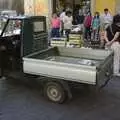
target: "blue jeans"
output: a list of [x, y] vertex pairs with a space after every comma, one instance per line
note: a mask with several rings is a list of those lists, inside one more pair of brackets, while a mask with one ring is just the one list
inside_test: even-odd
[[51, 35], [52, 39], [54, 37], [60, 37], [60, 33], [59, 32], [60, 28], [52, 28]]

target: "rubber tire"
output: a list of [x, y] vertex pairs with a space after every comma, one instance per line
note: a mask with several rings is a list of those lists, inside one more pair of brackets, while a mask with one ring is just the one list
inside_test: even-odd
[[[44, 96], [49, 100], [55, 103], [61, 104], [65, 102], [66, 98], [66, 93], [63, 87], [60, 83], [56, 82], [47, 82], [44, 87]], [[51, 99], [48, 94], [48, 89], [51, 87], [57, 88], [56, 89], [61, 95], [60, 99], [55, 101], [56, 100]]]

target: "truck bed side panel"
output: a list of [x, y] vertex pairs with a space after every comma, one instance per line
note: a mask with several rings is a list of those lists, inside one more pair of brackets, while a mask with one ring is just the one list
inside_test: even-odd
[[24, 63], [23, 68], [25, 73], [27, 73], [35, 75], [39, 75], [51, 77], [61, 79], [72, 81], [83, 83], [86, 83], [95, 85], [96, 83], [96, 68], [92, 69], [88, 68], [85, 69], [83, 66], [83, 68], [78, 66], [78, 65], [67, 64], [63, 63], [51, 62], [52, 61], [37, 60], [28, 58], [24, 58]]

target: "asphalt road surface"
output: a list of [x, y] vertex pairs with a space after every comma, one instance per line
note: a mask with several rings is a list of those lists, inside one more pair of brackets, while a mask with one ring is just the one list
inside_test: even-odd
[[40, 90], [37, 85], [34, 84], [33, 87], [24, 85], [19, 83], [15, 83], [8, 80], [0, 80], [0, 119], [3, 120], [120, 120], [120, 78], [114, 78], [114, 79], [110, 81], [108, 85], [98, 94], [95, 94], [91, 92], [85, 90], [84, 88], [77, 90], [76, 89], [72, 91], [74, 95], [73, 100], [60, 105], [58, 104], [51, 103], [51, 102], [47, 100], [41, 95]]

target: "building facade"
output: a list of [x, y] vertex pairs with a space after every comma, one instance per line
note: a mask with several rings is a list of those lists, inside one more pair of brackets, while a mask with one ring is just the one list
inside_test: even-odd
[[[12, 9], [17, 10], [18, 13], [24, 13], [24, 10], [27, 15], [30, 8], [30, 12], [31, 14], [35, 13], [38, 14], [42, 14], [46, 13], [44, 14], [48, 16], [52, 13], [55, 12], [59, 9], [59, 10], [61, 9], [62, 10], [64, 6], [68, 4], [73, 8], [75, 4], [82, 4], [80, 3], [85, 2], [89, 0], [0, 0], [0, 10], [7, 9]], [[120, 0], [90, 0], [91, 2], [91, 10], [93, 14], [96, 11], [100, 11], [98, 12], [103, 13], [104, 8], [108, 8], [112, 14], [114, 14], [118, 12], [120, 13]], [[35, 8], [36, 7], [38, 8]]]
[[24, 12], [24, 0], [0, 0], [0, 10], [16, 10], [18, 13], [23, 14]]
[[96, 10], [97, 11], [101, 13], [103, 13], [104, 9], [107, 8], [110, 10], [111, 14], [113, 14], [113, 15], [119, 12], [120, 14], [120, 0], [91, 0], [91, 10], [93, 14]]
[[12, 1], [14, 0], [0, 0], [0, 7], [1, 11], [3, 9], [11, 9], [12, 7]]

